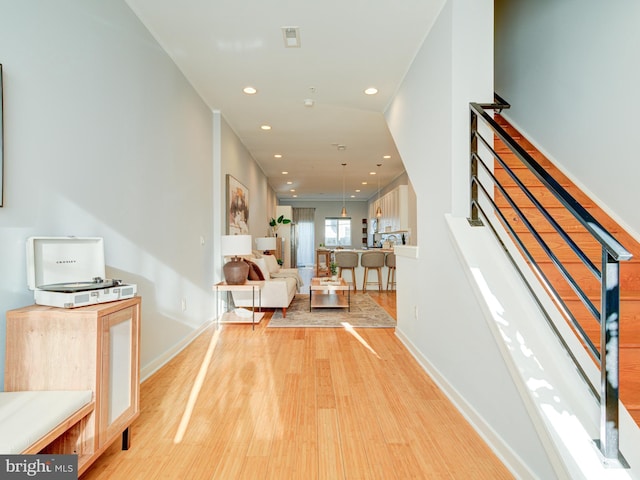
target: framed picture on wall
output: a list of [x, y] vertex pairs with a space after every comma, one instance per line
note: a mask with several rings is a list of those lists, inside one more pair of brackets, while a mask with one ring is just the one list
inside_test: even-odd
[[226, 177], [227, 185], [227, 235], [242, 234], [249, 234], [248, 222], [249, 218], [249, 193], [248, 188], [231, 175], [227, 173]]

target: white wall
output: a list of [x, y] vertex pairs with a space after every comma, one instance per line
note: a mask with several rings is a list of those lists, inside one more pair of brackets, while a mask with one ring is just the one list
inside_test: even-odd
[[[67, 235], [104, 237], [108, 275], [137, 284], [143, 303], [141, 354], [143, 371], [151, 369], [213, 317], [211, 284], [214, 279], [212, 229], [215, 205], [212, 193], [212, 113], [123, 1], [71, 0], [26, 0], [22, 1], [0, 0], [0, 58], [4, 71], [5, 171], [5, 207], [0, 210], [0, 372], [4, 371], [5, 311], [34, 303], [27, 286], [25, 267], [25, 239], [30, 236]], [[187, 310], [182, 312], [181, 299], [186, 298]]]
[[[269, 232], [269, 219], [276, 214], [269, 213], [275, 208], [275, 198], [263, 172], [229, 125], [224, 119], [224, 111], [222, 115], [221, 124], [221, 137], [222, 167], [220, 188], [224, 191], [226, 187], [226, 175], [230, 174], [243, 184], [249, 190], [249, 199], [250, 213], [248, 224], [249, 232], [253, 237], [266, 236]], [[222, 234], [227, 234], [225, 229]]]
[[637, 59], [640, 48], [640, 3], [634, 0], [619, 0], [613, 3], [590, 0], [561, 0], [550, 2], [533, 2], [525, 0], [496, 0], [496, 91], [513, 106], [503, 113], [580, 186], [639, 239], [640, 216], [637, 181], [640, 176], [640, 164], [637, 160], [637, 130], [640, 105], [640, 64]]
[[477, 302], [471, 293], [469, 283], [457, 256], [445, 219], [446, 214], [467, 216], [468, 180], [468, 102], [473, 101], [491, 101], [493, 92], [492, 63], [493, 2], [489, 0], [449, 0], [446, 4], [416, 57], [386, 115], [390, 129], [416, 192], [418, 225], [417, 259], [397, 255], [398, 291], [398, 335], [432, 373], [487, 438], [498, 437], [500, 455], [513, 467], [535, 472], [542, 478], [554, 478], [554, 474], [531, 420], [511, 378]]

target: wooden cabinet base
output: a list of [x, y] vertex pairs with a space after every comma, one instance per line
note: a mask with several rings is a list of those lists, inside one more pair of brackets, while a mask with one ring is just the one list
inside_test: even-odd
[[93, 390], [95, 409], [44, 448], [43, 453], [78, 454], [79, 475], [83, 473], [100, 454], [122, 435], [123, 445], [129, 442], [129, 427], [139, 414], [139, 351], [141, 298], [135, 298], [71, 309], [35, 305], [6, 312], [6, 332], [5, 391], [34, 390]]

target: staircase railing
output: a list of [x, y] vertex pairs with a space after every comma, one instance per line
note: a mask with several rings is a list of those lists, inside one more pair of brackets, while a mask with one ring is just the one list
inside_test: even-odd
[[[607, 464], [627, 466], [619, 450], [619, 353], [620, 281], [619, 262], [631, 259], [632, 255], [572, 196], [488, 114], [487, 110], [502, 110], [510, 106], [496, 95], [496, 103], [488, 104], [470, 103], [471, 122], [470, 177], [471, 198], [469, 223], [475, 226], [489, 225], [498, 239], [501, 239], [491, 220], [496, 219], [505, 227], [547, 289], [562, 306], [565, 314], [600, 368], [600, 382], [599, 389], [593, 386], [548, 316], [547, 320], [573, 359], [578, 369], [600, 403], [600, 439], [595, 441]], [[493, 162], [500, 165], [518, 188], [535, 207], [597, 280], [600, 286], [600, 308], [595, 306], [580, 285], [536, 229], [502, 184], [493, 174]], [[600, 351], [592, 342], [560, 296], [495, 201], [494, 194], [498, 190], [588, 310], [600, 324]], [[541, 204], [493, 147], [494, 134], [509, 150], [554, 196], [601, 246], [601, 265], [597, 267]], [[480, 144], [485, 157], [490, 156], [490, 165], [483, 159], [479, 149]], [[484, 207], [490, 207], [491, 211], [487, 212]]]

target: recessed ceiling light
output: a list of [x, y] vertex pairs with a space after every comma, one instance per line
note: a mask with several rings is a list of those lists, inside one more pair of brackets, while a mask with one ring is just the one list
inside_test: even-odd
[[290, 172], [286, 171], [283, 171], [281, 173], [284, 175], [286, 175]]
[[356, 189], [355, 191], [356, 193], [360, 193], [362, 191], [360, 189]]
[[292, 185], [293, 182], [291, 181], [287, 181], [287, 185]]
[[296, 198], [299, 196], [296, 194], [295, 194], [291, 197]]
[[257, 93], [257, 89], [253, 87], [249, 86], [248, 86], [243, 89], [243, 92], [248, 95], [253, 95]]
[[368, 173], [371, 175], [375, 175], [378, 173], [374, 171], [372, 171]]
[[274, 158], [282, 158], [282, 154], [274, 154]]
[[260, 128], [263, 130], [271, 130], [271, 126], [269, 125], [264, 124], [263, 126], [262, 124]]
[[378, 89], [374, 87], [370, 87], [366, 89], [365, 88], [364, 93], [367, 95], [374, 95], [378, 93]]
[[355, 198], [356, 196], [352, 194], [350, 197], [351, 198]]
[[290, 192], [294, 192], [297, 190], [294, 189], [290, 189]]
[[360, 184], [365, 185], [367, 185], [367, 183], [368, 182], [364, 181]]
[[383, 159], [389, 159], [392, 157], [389, 155], [385, 155], [384, 154]]

